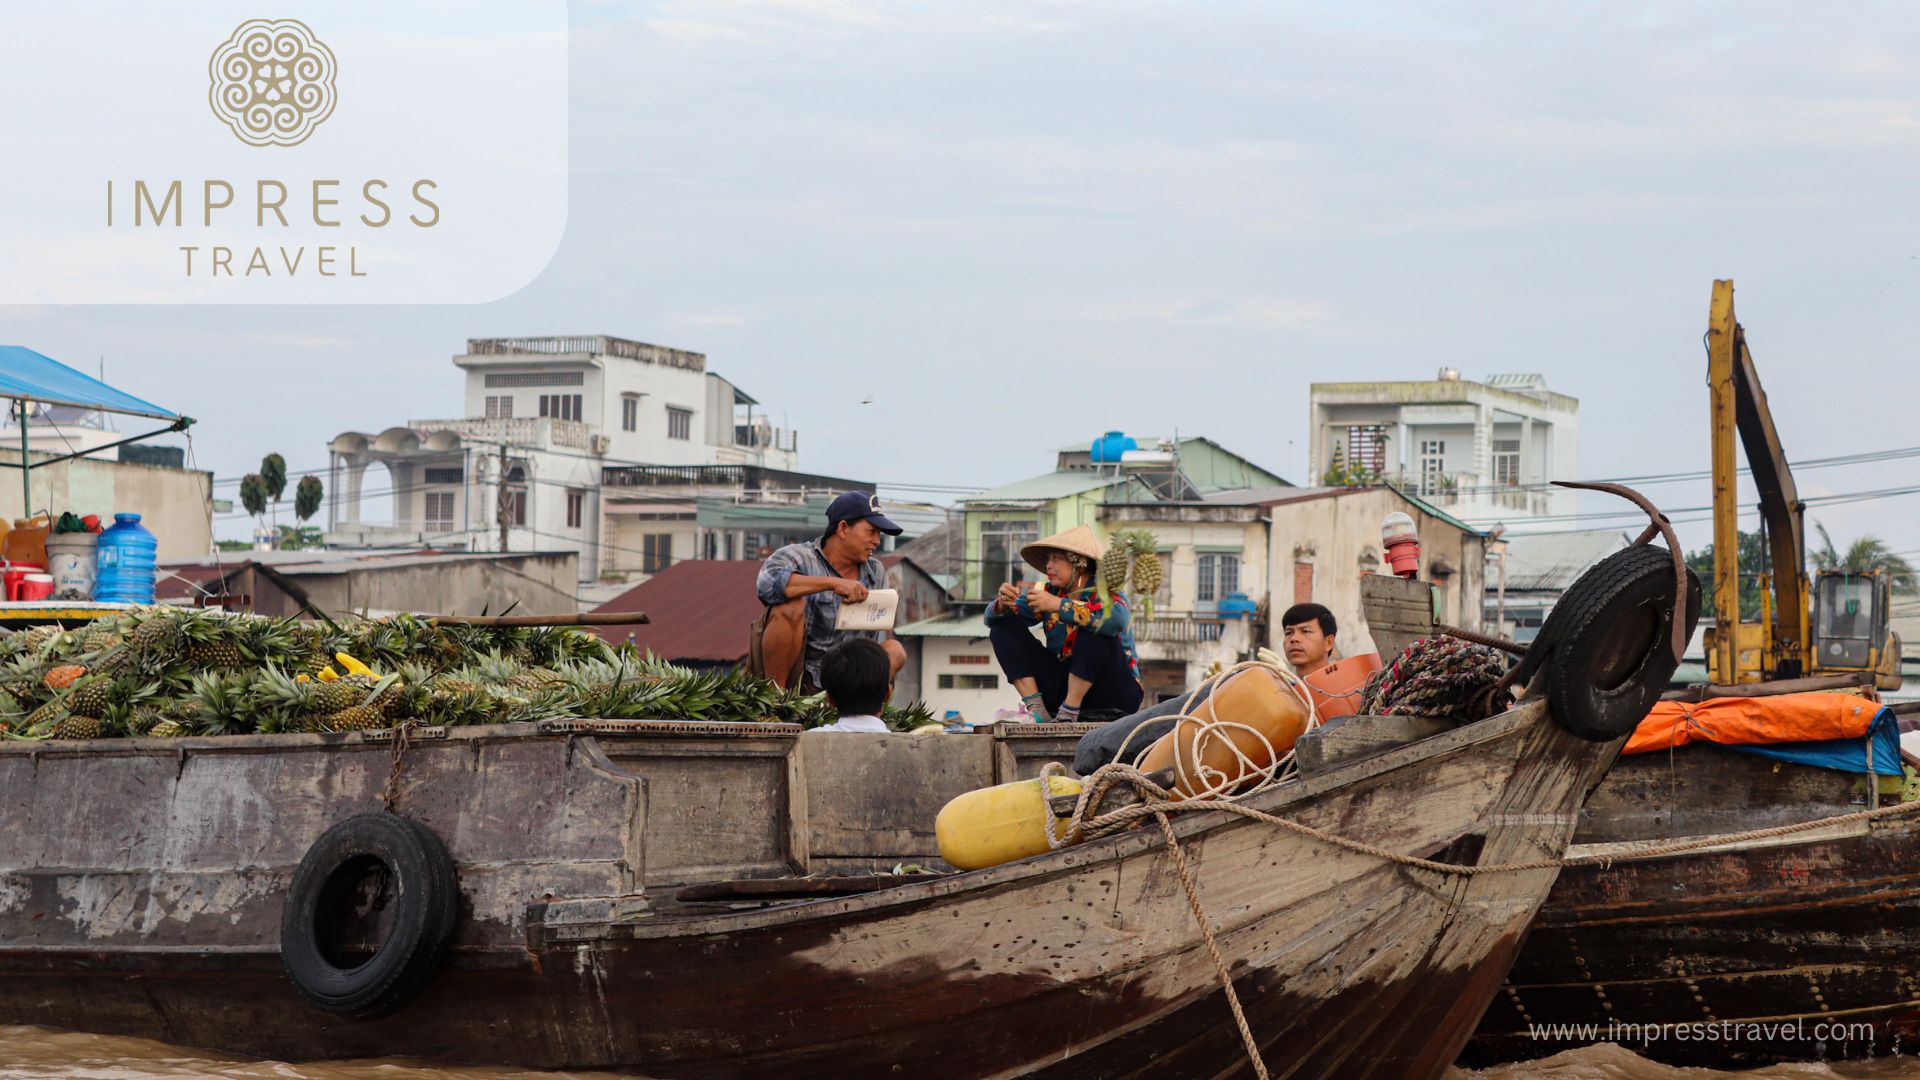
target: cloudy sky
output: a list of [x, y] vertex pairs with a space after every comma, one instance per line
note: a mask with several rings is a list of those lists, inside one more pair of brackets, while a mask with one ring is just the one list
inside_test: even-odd
[[[601, 332], [696, 350], [800, 431], [803, 468], [903, 485], [992, 485], [1045, 470], [1054, 447], [1106, 431], [1201, 433], [1304, 482], [1308, 383], [1315, 380], [1428, 378], [1444, 364], [1468, 375], [1533, 370], [1581, 402], [1581, 473], [1606, 477], [1707, 467], [1703, 333], [1712, 279], [1730, 276], [1791, 457], [1810, 458], [1920, 444], [1911, 416], [1920, 373], [1910, 359], [1920, 262], [1912, 209], [1920, 181], [1920, 14], [1908, 5], [1700, 4], [1425, 4], [885, 3], [872, 0], [676, 0], [651, 4], [576, 2], [573, 11], [570, 218], [561, 249], [541, 278], [510, 298], [479, 307], [0, 307], [0, 336], [89, 369], [103, 356], [110, 382], [196, 416], [199, 464], [232, 479], [275, 449], [297, 469], [322, 466], [333, 434], [458, 412], [461, 382], [449, 361], [468, 336]], [[1816, 511], [1841, 539], [1868, 530], [1919, 549], [1920, 495]], [[1801, 473], [1803, 496], [1906, 484], [1909, 461]], [[1702, 482], [1647, 489], [1673, 507], [1707, 502]]]

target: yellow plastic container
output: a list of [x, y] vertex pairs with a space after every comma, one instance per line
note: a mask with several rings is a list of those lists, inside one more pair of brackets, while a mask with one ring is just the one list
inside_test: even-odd
[[1078, 780], [1059, 776], [1048, 776], [975, 790], [953, 798], [937, 815], [935, 829], [941, 858], [961, 870], [981, 869], [1046, 852], [1062, 840], [1069, 817], [1055, 818], [1045, 800], [1052, 796], [1080, 794], [1082, 786]]

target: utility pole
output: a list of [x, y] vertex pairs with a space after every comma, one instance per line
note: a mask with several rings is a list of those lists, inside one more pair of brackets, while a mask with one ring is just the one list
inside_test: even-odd
[[510, 525], [508, 479], [508, 444], [503, 440], [499, 447], [498, 480], [499, 487], [497, 517], [499, 532], [499, 549], [503, 554], [509, 550], [509, 531]]

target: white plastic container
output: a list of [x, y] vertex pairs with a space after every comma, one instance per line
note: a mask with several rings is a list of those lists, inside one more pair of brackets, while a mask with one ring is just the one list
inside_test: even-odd
[[49, 566], [48, 571], [54, 582], [53, 596], [58, 599], [75, 600], [90, 600], [93, 596], [97, 573], [97, 534], [85, 532], [48, 535], [46, 542]]

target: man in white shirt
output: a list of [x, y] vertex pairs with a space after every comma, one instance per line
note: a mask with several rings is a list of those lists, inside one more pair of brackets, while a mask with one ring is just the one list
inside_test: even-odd
[[838, 714], [836, 722], [813, 729], [821, 731], [883, 733], [889, 730], [879, 714], [892, 693], [892, 664], [888, 652], [879, 642], [866, 638], [851, 638], [832, 648], [821, 661], [819, 667], [820, 684]]

